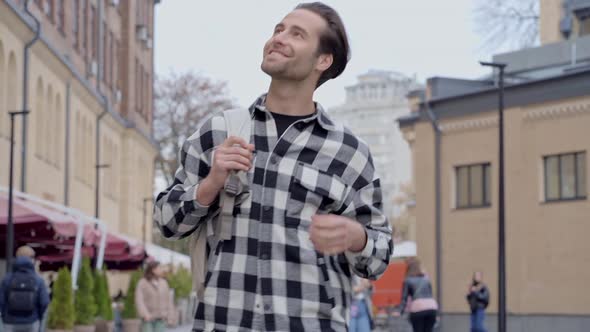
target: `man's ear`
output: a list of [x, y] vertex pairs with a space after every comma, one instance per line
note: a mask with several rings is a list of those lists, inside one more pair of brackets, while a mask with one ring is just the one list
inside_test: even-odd
[[316, 69], [322, 72], [326, 71], [332, 65], [333, 61], [333, 55], [331, 54], [320, 54], [316, 65]]

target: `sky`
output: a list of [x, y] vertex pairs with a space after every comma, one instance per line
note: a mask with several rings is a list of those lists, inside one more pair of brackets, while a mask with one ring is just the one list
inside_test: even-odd
[[[489, 55], [481, 54], [480, 40], [474, 31], [473, 0], [324, 0], [339, 12], [347, 29], [351, 46], [352, 57], [345, 72], [337, 79], [329, 81], [317, 90], [315, 100], [328, 108], [342, 104], [345, 98], [345, 87], [356, 83], [356, 77], [372, 69], [395, 71], [410, 76], [416, 76], [421, 83], [431, 76], [474, 78], [487, 74], [488, 70], [479, 65], [479, 60], [489, 60]], [[163, 0], [156, 6], [154, 46], [156, 75], [166, 75], [173, 71], [179, 73], [191, 70], [216, 80], [227, 82], [230, 94], [240, 106], [248, 106], [261, 94], [267, 91], [270, 80], [260, 69], [263, 45], [271, 35], [275, 25], [301, 1], [281, 0]]]

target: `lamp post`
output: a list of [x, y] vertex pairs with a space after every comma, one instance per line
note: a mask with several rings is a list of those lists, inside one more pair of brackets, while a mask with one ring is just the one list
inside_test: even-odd
[[504, 111], [504, 70], [507, 65], [503, 63], [480, 62], [481, 65], [491, 67], [499, 70], [498, 87], [498, 105], [499, 127], [499, 170], [498, 174], [499, 184], [498, 211], [498, 227], [499, 231], [498, 238], [498, 295], [499, 299], [498, 306], [498, 328], [499, 332], [506, 332], [507, 325], [506, 318], [506, 273], [505, 250], [505, 222], [504, 167], [504, 119], [503, 115]]
[[15, 116], [22, 115], [24, 119], [29, 112], [30, 111], [24, 110], [22, 111], [13, 111], [9, 112], [10, 118], [10, 154], [9, 177], [9, 191], [8, 214], [7, 230], [6, 251], [6, 272], [9, 273], [12, 268], [12, 264], [14, 244], [14, 234], [13, 211], [13, 186], [14, 176], [13, 172], [14, 154], [14, 126]]

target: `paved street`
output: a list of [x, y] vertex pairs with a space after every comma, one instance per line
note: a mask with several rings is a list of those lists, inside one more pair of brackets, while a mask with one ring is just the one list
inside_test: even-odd
[[191, 331], [191, 325], [182, 325], [184, 326], [179, 326], [175, 328], [167, 328], [166, 332], [186, 332]]

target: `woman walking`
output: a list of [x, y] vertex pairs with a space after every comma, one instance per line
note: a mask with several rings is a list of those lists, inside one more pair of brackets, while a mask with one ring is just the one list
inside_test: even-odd
[[159, 262], [153, 261], [148, 264], [145, 270], [144, 277], [138, 282], [135, 293], [135, 302], [138, 314], [142, 321], [142, 332], [164, 332], [167, 320], [173, 311], [173, 305], [171, 300], [170, 291], [167, 281], [163, 277], [163, 272]]
[[[438, 305], [436, 301], [433, 297], [432, 287], [429, 278], [422, 272], [420, 260], [413, 258], [408, 260], [408, 264], [406, 276], [403, 286], [401, 308], [401, 315], [407, 310], [410, 314], [410, 321], [414, 332], [432, 332], [437, 318]], [[408, 305], [408, 298], [411, 297], [411, 304]]]

